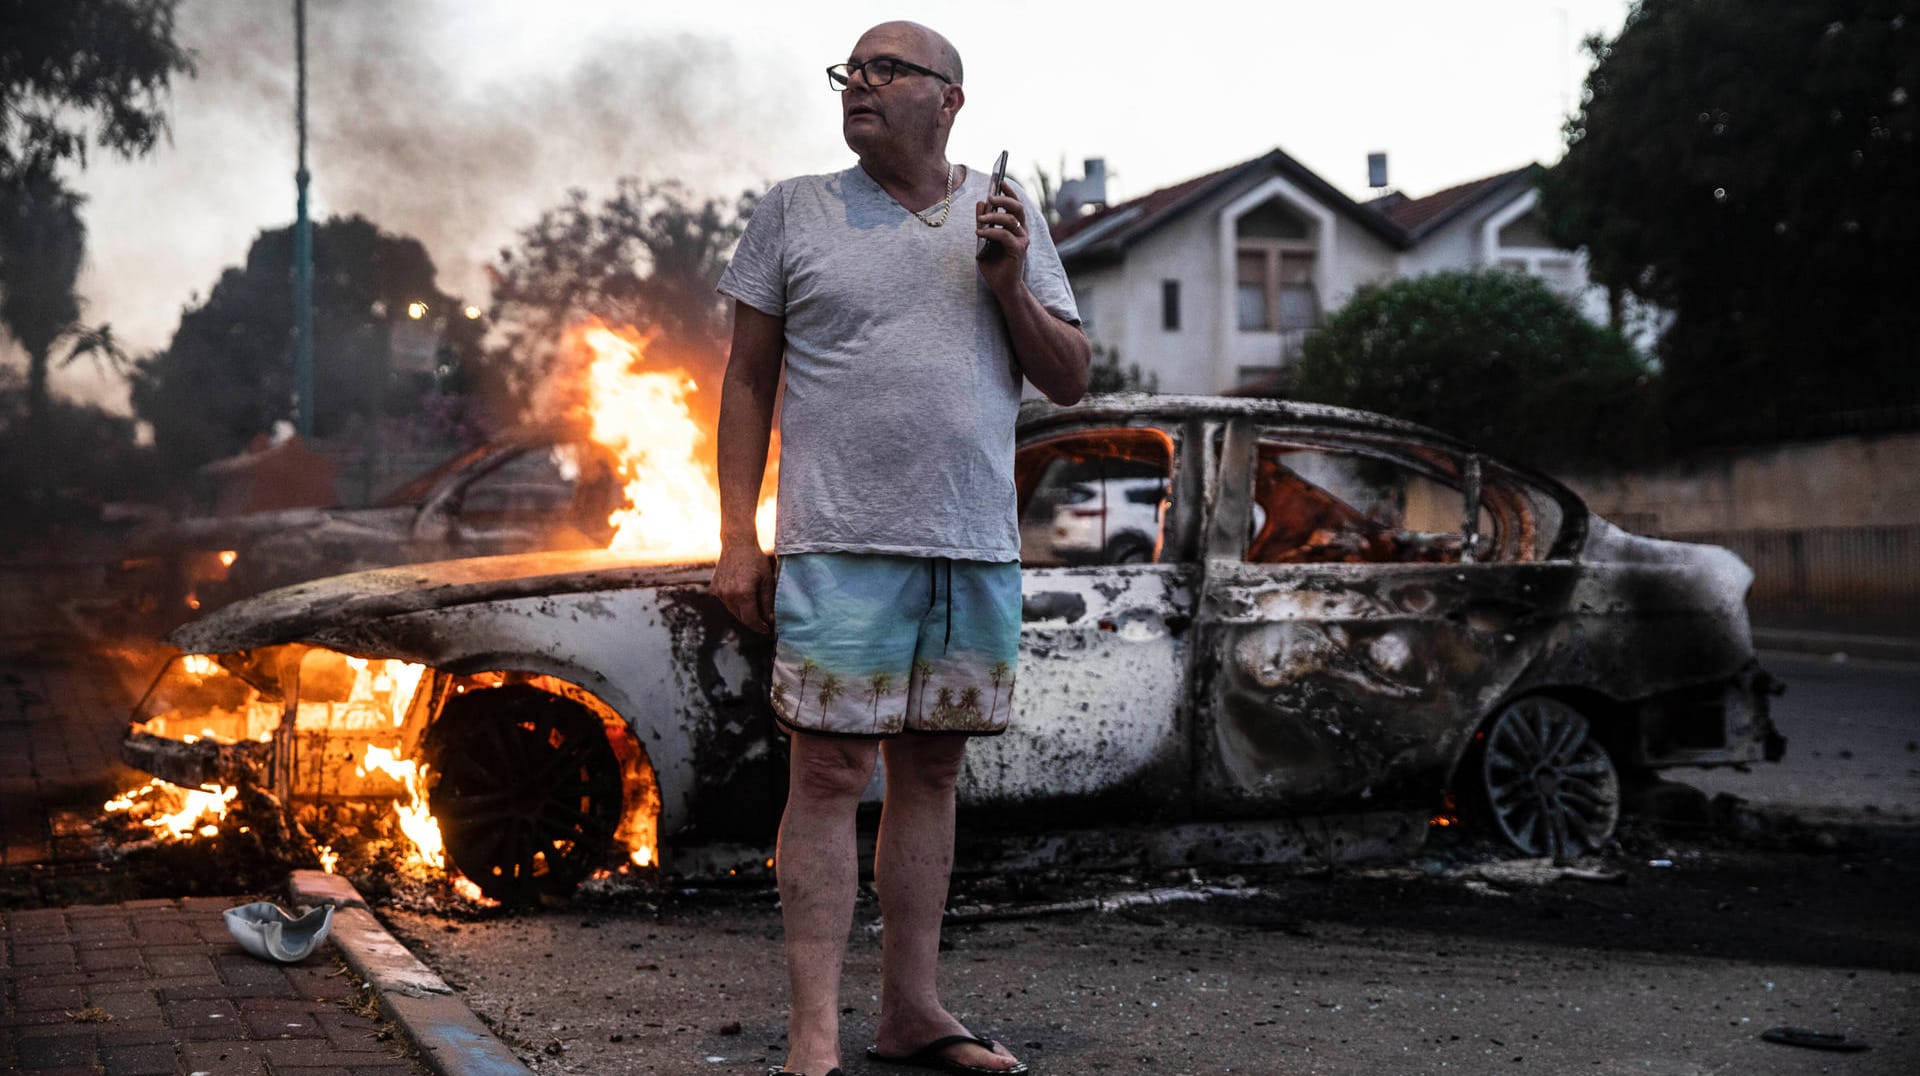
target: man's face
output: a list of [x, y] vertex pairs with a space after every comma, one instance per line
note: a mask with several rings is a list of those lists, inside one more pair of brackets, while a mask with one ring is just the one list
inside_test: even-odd
[[[843, 135], [848, 146], [860, 157], [907, 152], [936, 143], [949, 86], [940, 79], [901, 68], [891, 83], [877, 88], [868, 85], [864, 72], [854, 75], [842, 95]], [[847, 60], [854, 65], [878, 57], [892, 57], [938, 71], [942, 70], [934, 50], [921, 35], [906, 27], [880, 26], [862, 36]]]

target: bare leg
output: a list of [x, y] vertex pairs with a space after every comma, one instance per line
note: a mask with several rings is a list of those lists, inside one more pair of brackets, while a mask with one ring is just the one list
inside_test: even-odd
[[838, 991], [858, 882], [858, 867], [855, 826], [858, 801], [870, 779], [877, 754], [874, 742], [797, 734], [790, 736], [790, 789], [778, 840], [777, 877], [782, 903], [791, 998], [787, 1070], [821, 1076], [839, 1064]]
[[[885, 741], [886, 794], [875, 864], [875, 879], [884, 921], [880, 1023], [875, 1043], [881, 1053], [895, 1056], [915, 1051], [934, 1039], [967, 1031], [946, 1009], [937, 997], [936, 966], [941, 925], [951, 871], [954, 841], [955, 787], [967, 739], [956, 736], [906, 735]], [[1016, 1063], [1010, 1055], [971, 1045], [956, 1045], [946, 1052], [961, 1062], [987, 1068], [1010, 1068]]]

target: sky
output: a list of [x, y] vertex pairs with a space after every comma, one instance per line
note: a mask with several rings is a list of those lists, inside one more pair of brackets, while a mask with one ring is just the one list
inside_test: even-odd
[[[966, 94], [948, 156], [984, 169], [1003, 148], [1021, 179], [1040, 167], [1078, 177], [1083, 158], [1104, 157], [1115, 202], [1281, 148], [1352, 197], [1367, 198], [1366, 154], [1387, 152], [1391, 186], [1416, 196], [1532, 162], [1553, 163], [1590, 62], [1579, 46], [1589, 34], [1617, 34], [1631, 0], [1280, 0], [1177, 4], [845, 1], [830, 5], [732, 0], [669, 4], [647, 0], [309, 0], [309, 119], [313, 217], [360, 212], [387, 230], [421, 238], [439, 268], [441, 288], [485, 305], [485, 265], [571, 187], [606, 194], [619, 176], [678, 181], [700, 195], [728, 196], [790, 175], [837, 170], [854, 162], [840, 137], [838, 104], [823, 75], [872, 23], [907, 17], [941, 30], [963, 54]], [[291, 0], [180, 0], [178, 36], [196, 55], [197, 75], [174, 84], [169, 138], [149, 157], [129, 162], [98, 154], [70, 180], [85, 196], [90, 249], [81, 281], [87, 323], [109, 323], [133, 355], [165, 347], [184, 307], [195, 304], [263, 229], [287, 226], [295, 213], [294, 40]], [[85, 360], [54, 372], [54, 391], [119, 410], [127, 407], [121, 382]], [[5, 361], [23, 361], [3, 339]]]

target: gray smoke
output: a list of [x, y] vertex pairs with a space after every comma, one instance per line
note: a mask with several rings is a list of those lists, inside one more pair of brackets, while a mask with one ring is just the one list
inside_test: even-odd
[[[449, 290], [475, 289], [480, 265], [543, 209], [559, 203], [570, 186], [608, 193], [616, 177], [632, 173], [648, 180], [680, 179], [697, 192], [725, 195], [764, 180], [792, 123], [785, 96], [755, 85], [751, 71], [724, 42], [690, 35], [604, 36], [588, 23], [548, 65], [497, 75], [496, 56], [524, 54], [521, 40], [479, 41], [467, 27], [467, 6], [435, 0], [316, 0], [308, 5], [309, 158], [318, 213], [361, 213], [388, 230], [411, 234], [426, 243]], [[199, 53], [198, 101], [217, 101], [279, 145], [290, 139], [294, 76], [291, 2], [190, 3], [182, 11], [182, 35]], [[529, 21], [567, 19], [555, 5], [521, 4]]]

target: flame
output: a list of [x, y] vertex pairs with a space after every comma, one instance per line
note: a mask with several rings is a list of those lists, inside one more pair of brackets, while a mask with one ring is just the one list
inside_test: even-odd
[[317, 851], [322, 870], [327, 873], [334, 873], [340, 857], [329, 845], [320, 845]]
[[229, 568], [237, 561], [237, 551], [233, 550], [223, 550], [218, 553], [218, 560], [223, 567]]
[[110, 813], [144, 811], [146, 816], [140, 819], [141, 824], [155, 831], [155, 837], [182, 841], [194, 835], [210, 837], [218, 833], [217, 823], [225, 819], [229, 806], [238, 797], [239, 789], [234, 786], [204, 785], [197, 789], [189, 789], [155, 778], [142, 785], [105, 802], [102, 809]]
[[436, 869], [445, 869], [443, 841], [438, 824], [431, 814], [422, 787], [424, 768], [411, 760], [403, 760], [391, 749], [369, 745], [356, 772], [364, 777], [370, 769], [383, 772], [404, 784], [408, 797], [406, 801], [394, 801], [402, 831], [413, 844], [416, 856]]
[[[614, 453], [627, 502], [607, 520], [616, 529], [608, 548], [674, 560], [712, 559], [719, 554], [720, 513], [716, 472], [701, 455], [709, 436], [695, 420], [686, 400], [698, 386], [684, 371], [642, 371], [648, 339], [592, 321], [569, 334], [592, 355], [585, 376], [583, 408], [591, 421], [590, 437]], [[775, 508], [772, 495], [760, 501], [755, 522], [764, 549], [770, 546]]]
[[631, 860], [634, 865], [642, 867], [650, 866], [653, 861], [653, 849], [649, 846], [643, 845], [631, 852]]

